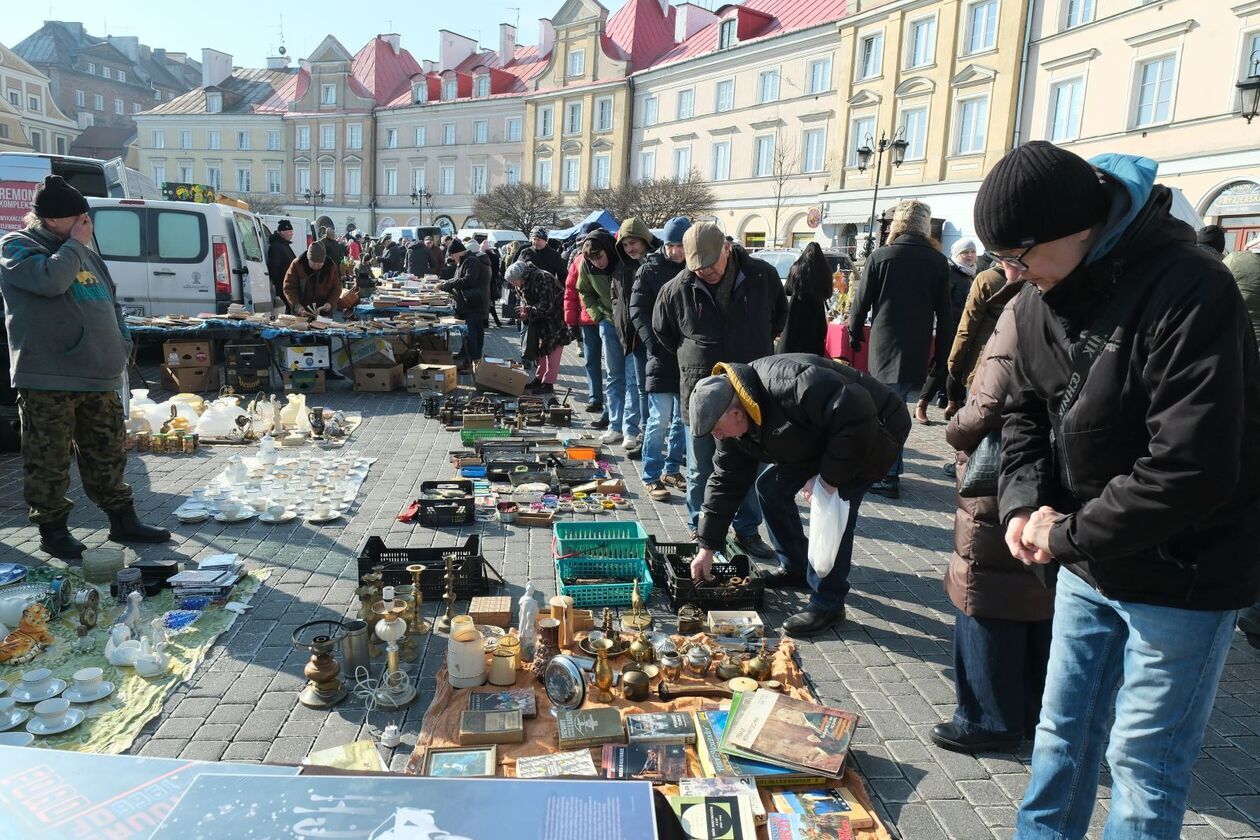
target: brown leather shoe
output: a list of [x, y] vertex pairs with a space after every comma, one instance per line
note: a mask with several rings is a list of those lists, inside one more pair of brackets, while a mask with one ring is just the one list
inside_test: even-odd
[[922, 425], [931, 425], [931, 421], [927, 414], [928, 402], [925, 400], [920, 400], [917, 404], [915, 409], [914, 418], [916, 422]]

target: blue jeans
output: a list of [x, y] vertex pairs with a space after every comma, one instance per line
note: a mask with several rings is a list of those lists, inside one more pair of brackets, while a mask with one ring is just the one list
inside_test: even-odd
[[[887, 387], [900, 397], [904, 403], [913, 400], [917, 401], [918, 396], [921, 385], [909, 383], [884, 383]], [[899, 452], [896, 462], [890, 469], [887, 478], [891, 479], [899, 477], [904, 472], [903, 453], [904, 446]]]
[[637, 349], [626, 356], [625, 414], [624, 431], [625, 437], [640, 438], [643, 424], [649, 419], [649, 401], [644, 389], [646, 382], [646, 348], [640, 343]]
[[1115, 715], [1106, 756], [1113, 780], [1111, 805], [1103, 835], [1106, 840], [1161, 838], [1174, 840], [1180, 836], [1193, 764], [1199, 752], [1231, 641], [1237, 610], [1199, 611], [1111, 600], [1065, 568], [1058, 573], [1052, 643], [1042, 707], [1031, 764], [1032, 778], [1017, 816], [1017, 838], [1084, 837], [1095, 803], [1098, 778], [1113, 698]]
[[625, 399], [626, 387], [626, 354], [612, 322], [608, 320], [602, 320], [597, 324], [602, 347], [601, 347], [604, 378], [605, 408], [610, 421], [609, 431], [621, 433], [626, 413]]
[[[649, 402], [649, 410], [643, 442], [643, 463], [642, 478], [645, 483], [651, 483], [660, 479], [663, 471], [671, 474], [680, 473], [686, 450], [685, 428], [681, 418], [679, 394], [652, 393], [647, 395]], [[668, 439], [666, 442], [666, 427], [668, 427]]]
[[855, 528], [860, 504], [868, 485], [862, 483], [836, 489], [849, 503], [849, 512], [844, 534], [831, 571], [821, 579], [808, 561], [808, 541], [801, 522], [796, 496], [810, 479], [819, 473], [817, 465], [790, 464], [786, 465], [775, 464], [766, 468], [757, 479], [756, 488], [761, 509], [766, 521], [771, 543], [777, 552], [780, 566], [792, 573], [804, 576], [813, 593], [807, 608], [828, 611], [842, 607], [849, 588], [848, 579], [851, 567]]
[[[686, 499], [689, 515], [689, 527], [694, 532], [697, 528], [707, 482], [713, 470], [713, 463], [716, 451], [716, 441], [712, 435], [697, 438], [691, 434], [690, 427], [685, 424], [688, 468], [686, 475]], [[756, 534], [763, 519], [755, 486], [749, 489], [734, 518], [732, 526], [736, 534], [743, 536]]]
[[604, 402], [604, 392], [602, 374], [602, 363], [601, 340], [598, 325], [583, 325], [579, 327], [584, 349], [584, 360], [587, 382], [588, 402]]
[[969, 616], [956, 609], [953, 649], [957, 706], [952, 722], [968, 734], [1023, 737], [1032, 732], [1038, 721], [1051, 641], [1051, 620], [1023, 621]]
[[484, 342], [486, 315], [482, 313], [470, 313], [465, 315], [466, 331], [466, 341], [464, 347], [464, 351], [469, 361], [479, 361], [482, 357], [482, 350]]

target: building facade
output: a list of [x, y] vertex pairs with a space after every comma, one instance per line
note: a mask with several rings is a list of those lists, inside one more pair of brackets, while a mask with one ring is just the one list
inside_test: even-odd
[[8, 147], [65, 155], [80, 132], [75, 122], [60, 111], [51, 92], [49, 79], [11, 50], [0, 43], [0, 96], [4, 97], [5, 117], [0, 117], [0, 143]]
[[1235, 82], [1256, 70], [1252, 62], [1260, 61], [1260, 2], [1169, 0], [1156, 4], [1136, 4], [1122, 0], [1034, 0], [1027, 77], [1019, 129], [1022, 138], [1050, 140], [1087, 158], [1105, 152], [1140, 154], [1160, 162], [1158, 181], [1181, 190], [1203, 222], [1220, 224], [1228, 230], [1227, 247], [1233, 251], [1260, 230], [1260, 123], [1247, 124], [1238, 116], [1244, 102]]

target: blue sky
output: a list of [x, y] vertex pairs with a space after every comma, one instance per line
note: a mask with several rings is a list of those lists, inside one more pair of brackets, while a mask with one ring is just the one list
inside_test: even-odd
[[[35, 30], [47, 19], [82, 21], [93, 35], [138, 36], [143, 43], [176, 51], [185, 51], [199, 58], [203, 46], [230, 52], [236, 65], [261, 67], [283, 40], [291, 58], [304, 58], [328, 34], [333, 34], [353, 53], [376, 34], [393, 31], [402, 35], [402, 44], [419, 60], [437, 57], [437, 30], [445, 28], [480, 40], [484, 45], [497, 48], [498, 23], [519, 20], [518, 43], [536, 43], [538, 18], [554, 15], [564, 0], [463, 0], [453, 5], [432, 0], [354, 3], [343, 0], [307, 0], [289, 3], [260, 0], [215, 0], [175, 4], [168, 0], [130, 0], [126, 4], [88, 0], [4, 0], [2, 42], [9, 47]], [[601, 0], [611, 12], [622, 6], [625, 0]]]

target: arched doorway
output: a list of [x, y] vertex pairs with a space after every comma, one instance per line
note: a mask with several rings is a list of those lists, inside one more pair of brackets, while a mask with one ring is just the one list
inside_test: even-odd
[[434, 226], [438, 227], [443, 235], [455, 235], [457, 229], [452, 218], [446, 215], [439, 215], [433, 221]]
[[769, 227], [764, 218], [756, 213], [745, 218], [739, 226], [737, 240], [746, 248], [751, 250], [765, 248], [767, 243]]
[[379, 219], [377, 223], [377, 236], [382, 235], [384, 231], [388, 228], [396, 226], [396, 222], [393, 217], [386, 216]]
[[1201, 211], [1202, 216], [1221, 226], [1226, 232], [1226, 249], [1230, 251], [1241, 250], [1249, 239], [1260, 233], [1260, 182], [1250, 179], [1238, 179], [1226, 183], [1209, 192]]

